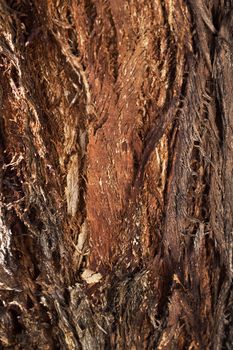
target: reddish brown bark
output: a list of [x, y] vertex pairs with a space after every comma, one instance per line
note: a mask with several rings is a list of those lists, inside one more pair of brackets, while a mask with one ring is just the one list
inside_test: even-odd
[[233, 124], [232, 11], [232, 2], [220, 0], [157, 0], [107, 1], [85, 0], [34, 0], [8, 1], [0, 0], [0, 7], [0, 124], [0, 187], [1, 232], [0, 241], [0, 347], [6, 349], [230, 349], [233, 337], [232, 318], [232, 172], [233, 168], [232, 135]]

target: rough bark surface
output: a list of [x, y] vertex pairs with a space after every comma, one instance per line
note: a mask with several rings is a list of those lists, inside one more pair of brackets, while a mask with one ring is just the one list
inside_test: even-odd
[[231, 349], [233, 338], [232, 292], [233, 168], [233, 40], [232, 0], [0, 0], [0, 349], [97, 349]]

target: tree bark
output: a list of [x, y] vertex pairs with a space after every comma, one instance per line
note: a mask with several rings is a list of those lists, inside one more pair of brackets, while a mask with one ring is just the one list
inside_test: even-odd
[[231, 349], [233, 341], [232, 241], [233, 223], [233, 79], [232, 0], [0, 0], [0, 349], [98, 349]]

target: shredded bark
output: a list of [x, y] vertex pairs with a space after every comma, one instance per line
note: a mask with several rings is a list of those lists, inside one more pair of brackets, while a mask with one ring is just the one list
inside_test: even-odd
[[231, 0], [99, 0], [0, 0], [0, 349], [97, 349], [231, 349], [233, 341], [232, 239], [233, 225], [233, 137], [233, 61], [232, 18], [233, 4]]

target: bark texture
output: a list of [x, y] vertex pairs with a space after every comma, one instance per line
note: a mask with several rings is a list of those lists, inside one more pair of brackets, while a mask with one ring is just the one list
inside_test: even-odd
[[232, 241], [233, 219], [233, 39], [232, 0], [0, 0], [0, 345], [1, 349], [80, 349], [84, 350], [115, 349], [231, 349], [233, 340]]

